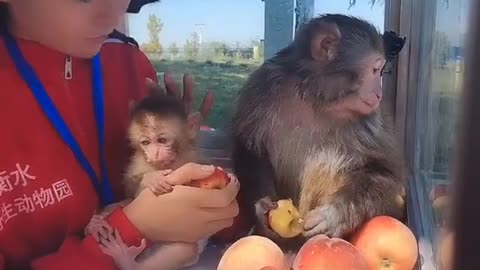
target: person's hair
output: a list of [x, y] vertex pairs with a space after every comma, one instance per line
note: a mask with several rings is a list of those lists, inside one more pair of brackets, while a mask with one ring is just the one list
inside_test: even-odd
[[7, 3], [2, 3], [4, 2], [0, 3], [0, 32], [6, 31], [7, 29], [8, 16], [9, 16], [8, 12], [8, 8]]

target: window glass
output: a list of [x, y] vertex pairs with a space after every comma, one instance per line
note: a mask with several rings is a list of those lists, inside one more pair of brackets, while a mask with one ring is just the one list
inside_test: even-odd
[[384, 32], [384, 24], [385, 6], [384, 1], [376, 0], [372, 5], [372, 1], [362, 0], [353, 1], [349, 0], [331, 1], [319, 0], [315, 0], [314, 14], [333, 13], [338, 13], [345, 14], [358, 17], [366, 20], [373, 24], [380, 32]]
[[128, 15], [128, 34], [137, 40], [157, 70], [160, 81], [163, 81], [163, 72], [168, 71], [173, 72], [178, 85], [182, 84], [182, 77], [185, 72], [193, 75], [195, 83], [195, 105], [198, 109], [208, 89], [214, 90], [214, 107], [206, 121], [205, 125], [211, 128], [222, 128], [228, 123], [232, 114], [232, 105], [238, 91], [250, 73], [263, 62], [264, 16], [264, 2], [259, 0], [226, 1], [222, 0], [163, 0], [159, 3], [144, 6], [139, 14]]
[[[433, 240], [434, 252], [440, 252], [444, 246], [442, 241], [448, 234], [447, 225], [450, 204], [449, 199], [450, 184], [452, 180], [451, 176], [457, 130], [458, 104], [462, 87], [465, 40], [469, 0], [437, 0], [435, 1], [426, 1], [425, 6], [422, 11], [421, 38], [419, 65], [417, 111], [416, 157], [415, 180], [419, 187], [418, 194], [421, 208], [420, 212], [423, 223], [423, 229], [426, 236]], [[438, 256], [439, 263], [443, 256]]]

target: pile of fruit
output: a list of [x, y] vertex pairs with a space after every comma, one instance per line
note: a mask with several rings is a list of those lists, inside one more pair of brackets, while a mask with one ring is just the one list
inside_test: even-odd
[[[379, 216], [373, 218], [364, 224], [348, 241], [340, 238], [330, 238], [324, 235], [318, 235], [306, 241], [295, 256], [292, 267], [290, 261], [280, 247], [268, 238], [253, 235], [244, 237], [233, 243], [224, 253], [216, 270], [323, 270], [413, 270], [418, 258], [418, 248], [416, 238], [408, 227], [398, 220], [387, 216]], [[279, 200], [277, 208], [269, 212], [269, 221], [271, 228], [281, 236], [287, 238], [294, 237], [300, 234], [302, 221], [291, 200]]]
[[[236, 241], [225, 251], [216, 270], [346, 270], [413, 270], [418, 258], [418, 248], [415, 236], [407, 226], [398, 220], [387, 216], [377, 216], [368, 221], [357, 230], [350, 239], [330, 238], [324, 235], [318, 235], [305, 242], [293, 259], [293, 267], [288, 257], [277, 244], [267, 238], [254, 235], [243, 237]], [[302, 234], [302, 218], [290, 199], [286, 199], [277, 201], [278, 207], [268, 213], [269, 226], [283, 238], [292, 238]], [[192, 181], [191, 186], [210, 189], [220, 189], [225, 187], [229, 182], [227, 175], [222, 169], [217, 169], [213, 175], [205, 179]], [[233, 226], [220, 232], [215, 236], [226, 240], [237, 232], [239, 228], [245, 225], [240, 213]]]

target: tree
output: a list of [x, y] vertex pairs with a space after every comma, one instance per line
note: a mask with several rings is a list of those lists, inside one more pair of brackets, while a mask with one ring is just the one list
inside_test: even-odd
[[[371, 5], [372, 8], [377, 2], [379, 4], [383, 2], [383, 0], [369, 0], [369, 2]], [[350, 7], [349, 8], [353, 7], [356, 4], [357, 0], [349, 0]]]
[[191, 34], [191, 39], [186, 41], [185, 50], [186, 54], [189, 59], [193, 59], [197, 57], [199, 53], [199, 37], [197, 33], [195, 32]]
[[160, 33], [163, 27], [163, 23], [161, 21], [156, 15], [152, 14], [150, 14], [147, 25], [147, 27], [149, 34], [149, 42], [143, 46], [146, 52], [161, 54], [163, 50], [163, 49], [160, 43]]
[[210, 46], [214, 51], [215, 56], [220, 57], [225, 57], [227, 54], [229, 50], [229, 46], [224, 42], [212, 42]]
[[175, 57], [179, 52], [179, 48], [177, 46], [175, 42], [174, 42], [172, 43], [171, 43], [168, 49], [170, 54]]

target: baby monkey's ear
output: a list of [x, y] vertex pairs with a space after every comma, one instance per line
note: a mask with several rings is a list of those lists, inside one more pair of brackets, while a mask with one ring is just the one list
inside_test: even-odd
[[130, 100], [128, 103], [128, 112], [131, 117], [132, 114], [134, 109], [138, 102], [137, 102], [134, 100]]
[[187, 120], [188, 126], [188, 130], [189, 138], [191, 139], [195, 139], [200, 129], [200, 126], [203, 120], [203, 118], [200, 113], [195, 113], [190, 115], [189, 115]]

